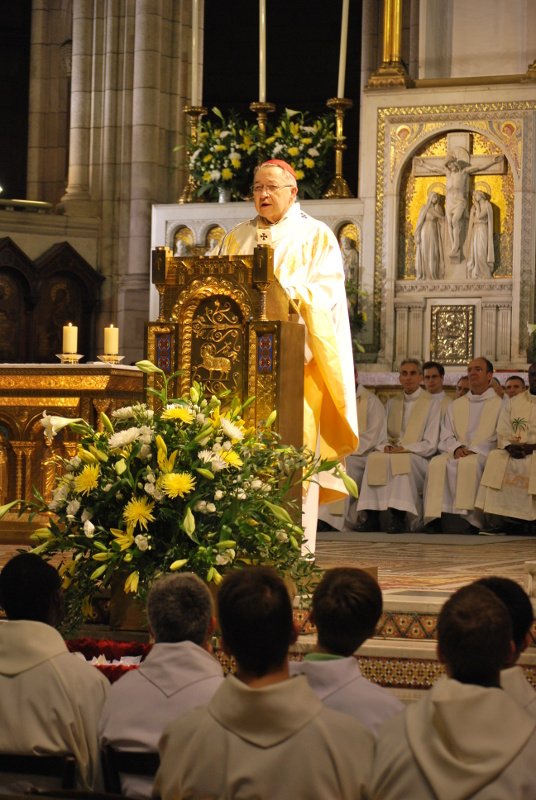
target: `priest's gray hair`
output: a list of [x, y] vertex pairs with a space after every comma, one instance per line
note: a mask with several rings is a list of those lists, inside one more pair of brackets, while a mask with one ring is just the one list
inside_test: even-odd
[[212, 597], [205, 583], [193, 573], [180, 573], [161, 576], [152, 586], [147, 597], [147, 612], [148, 620], [156, 642], [173, 642], [190, 641], [202, 646], [207, 638], [213, 613]]

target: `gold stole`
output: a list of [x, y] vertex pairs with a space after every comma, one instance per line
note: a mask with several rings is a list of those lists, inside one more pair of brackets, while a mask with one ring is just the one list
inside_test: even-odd
[[[406, 429], [401, 438], [401, 432], [404, 408], [404, 394], [395, 397], [390, 406], [387, 423], [388, 434], [391, 441], [405, 447], [422, 439], [429, 412], [429, 405], [432, 401], [432, 397], [424, 391], [415, 402], [408, 420]], [[411, 453], [387, 453], [375, 452], [368, 455], [368, 486], [382, 486], [387, 484], [387, 466], [390, 462], [392, 476], [406, 474], [411, 471]]]
[[[483, 486], [497, 490], [502, 488], [504, 478], [510, 458], [508, 452], [503, 449], [498, 449], [491, 452], [488, 456], [481, 482]], [[528, 395], [524, 393], [512, 399], [511, 403], [510, 420], [516, 418], [522, 418], [528, 421], [528, 431], [519, 430], [520, 444], [528, 441], [528, 434], [534, 426], [534, 418], [536, 414], [536, 398], [533, 402]], [[528, 463], [528, 494], [536, 495], [536, 457], [532, 454], [525, 458], [525, 462]], [[512, 428], [512, 435], [515, 433]]]
[[[479, 444], [492, 436], [496, 429], [497, 419], [502, 403], [501, 399], [497, 396], [490, 398], [484, 402], [475, 432], [470, 441], [466, 440], [469, 421], [470, 401], [464, 396], [453, 403], [453, 420], [457, 438], [469, 449], [473, 446]], [[454, 455], [443, 454], [433, 458], [429, 464], [428, 482], [424, 515], [426, 519], [433, 519], [441, 516], [447, 463]], [[454, 506], [459, 509], [473, 510], [477, 489], [477, 476], [478, 454], [456, 459], [457, 463], [456, 488]]]

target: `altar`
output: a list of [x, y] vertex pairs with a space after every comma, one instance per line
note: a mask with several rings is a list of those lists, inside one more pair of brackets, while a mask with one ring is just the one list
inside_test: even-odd
[[[46, 498], [50, 497], [56, 474], [55, 467], [50, 460], [53, 455], [73, 456], [76, 451], [76, 440], [72, 434], [62, 433], [51, 442], [46, 441], [41, 420], [44, 413], [73, 418], [80, 417], [97, 426], [100, 412], [111, 413], [114, 409], [144, 400], [144, 375], [134, 366], [99, 363], [83, 364], [0, 364], [0, 505], [18, 498], [31, 500], [34, 487]], [[8, 514], [0, 523], [0, 538], [20, 528], [15, 514]]]

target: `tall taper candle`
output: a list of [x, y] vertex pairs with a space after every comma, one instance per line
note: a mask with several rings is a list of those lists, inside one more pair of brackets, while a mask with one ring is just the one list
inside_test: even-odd
[[199, 0], [192, 0], [192, 61], [191, 84], [191, 105], [195, 107], [200, 105], [200, 98], [198, 77], [199, 73]]
[[78, 327], [69, 322], [67, 326], [63, 326], [63, 334], [62, 349], [64, 354], [77, 354], [77, 347]]
[[259, 102], [266, 103], [266, 0], [259, 0], [259, 98]]
[[104, 328], [104, 355], [118, 355], [119, 333], [119, 329], [111, 324], [110, 326]]
[[349, 7], [349, 0], [343, 0], [342, 5], [341, 35], [340, 40], [339, 70], [338, 79], [337, 98], [344, 98], [345, 86], [345, 78], [347, 54], [348, 21]]

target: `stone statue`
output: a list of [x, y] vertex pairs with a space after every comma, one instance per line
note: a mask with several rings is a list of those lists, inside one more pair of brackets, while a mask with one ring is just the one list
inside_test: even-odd
[[[498, 155], [486, 163], [475, 166], [470, 166], [470, 155], [460, 146], [455, 153], [448, 153], [445, 161], [446, 179], [446, 216], [450, 250], [449, 255], [454, 258], [460, 258], [463, 244], [463, 223], [467, 210], [468, 183], [470, 175], [482, 172], [496, 164], [503, 162], [503, 155]], [[441, 175], [445, 173], [442, 170], [426, 162], [424, 158], [418, 158], [417, 163], [428, 172]]]
[[343, 267], [346, 281], [355, 282], [358, 276], [359, 255], [357, 250], [356, 243], [351, 237], [345, 235], [341, 235], [340, 240], [340, 244], [343, 262]]
[[416, 258], [415, 262], [416, 276], [417, 280], [436, 280], [444, 278], [445, 266], [443, 239], [443, 228], [445, 217], [438, 192], [430, 192], [427, 202], [420, 210], [414, 235], [414, 239], [416, 247]]
[[472, 279], [491, 278], [495, 264], [495, 259], [493, 239], [493, 208], [483, 191], [476, 190], [473, 194], [473, 201], [470, 214], [468, 231], [464, 251], [467, 261], [467, 276]]

